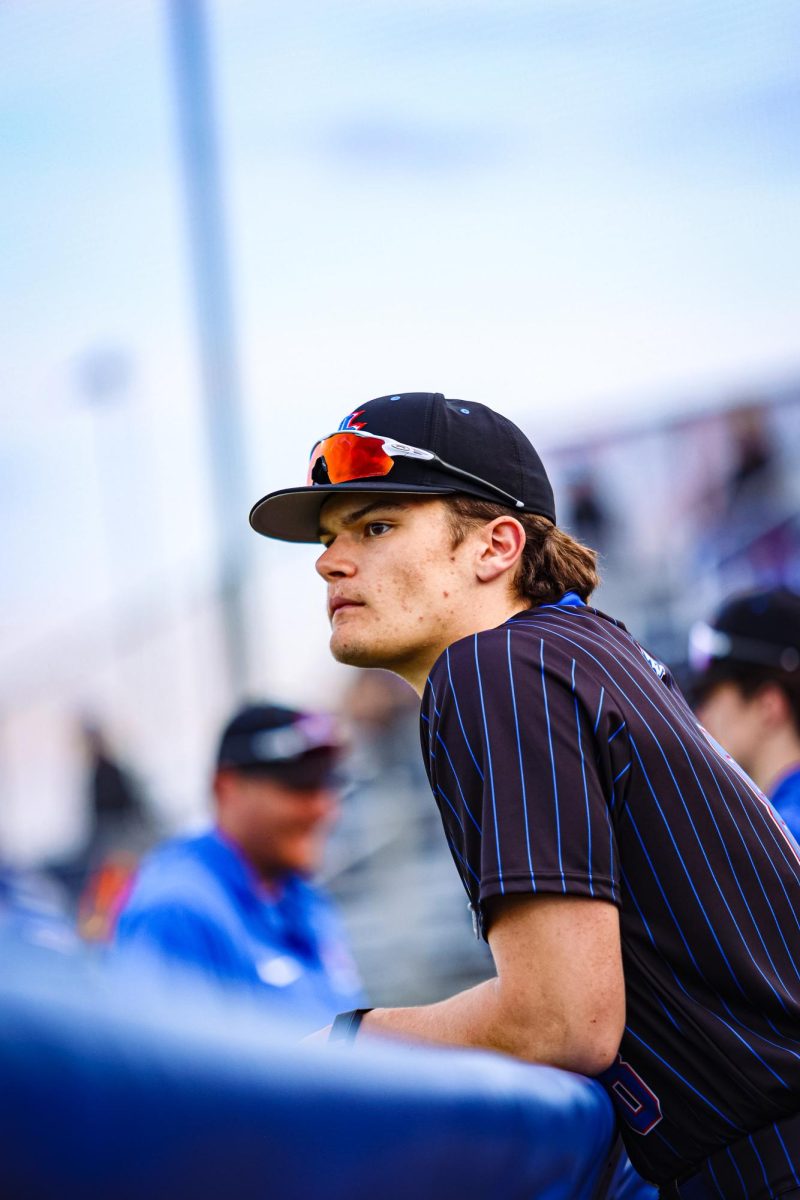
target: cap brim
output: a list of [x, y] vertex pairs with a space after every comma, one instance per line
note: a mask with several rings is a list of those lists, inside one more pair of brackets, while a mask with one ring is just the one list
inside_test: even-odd
[[384, 481], [331, 485], [319, 485], [281, 490], [268, 494], [254, 505], [249, 516], [249, 523], [255, 531], [267, 537], [298, 543], [317, 543], [319, 539], [320, 514], [323, 505], [332, 495], [349, 494], [382, 495], [421, 496], [452, 495], [462, 489], [445, 487], [395, 484], [388, 486]]

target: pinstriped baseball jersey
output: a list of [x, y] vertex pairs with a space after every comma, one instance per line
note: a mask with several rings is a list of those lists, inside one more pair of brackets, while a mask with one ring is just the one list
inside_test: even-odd
[[603, 1078], [624, 1124], [626, 1145], [633, 1163], [646, 1178], [666, 1182], [728, 1143], [800, 1109], [800, 859], [797, 845], [765, 798], [699, 726], [665, 667], [647, 654], [620, 624], [568, 595], [559, 605], [536, 607], [449, 647], [433, 666], [423, 699], [421, 732], [428, 773], [452, 853], [475, 913], [488, 896], [549, 893], [596, 897], [619, 906], [626, 991], [626, 1027], [617, 1063]]

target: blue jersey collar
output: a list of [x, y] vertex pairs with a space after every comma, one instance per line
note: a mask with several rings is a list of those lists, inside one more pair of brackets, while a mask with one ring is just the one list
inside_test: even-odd
[[553, 606], [557, 607], [586, 607], [585, 603], [579, 595], [573, 591], [569, 591], [562, 596], [560, 600]]

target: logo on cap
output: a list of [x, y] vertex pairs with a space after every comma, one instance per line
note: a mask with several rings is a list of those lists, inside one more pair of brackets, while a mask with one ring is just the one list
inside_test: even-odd
[[362, 415], [364, 410], [355, 410], [343, 419], [338, 428], [341, 431], [352, 429], [359, 430], [364, 428], [367, 423], [356, 421], [356, 418]]
[[276, 729], [260, 731], [252, 736], [250, 744], [254, 756], [264, 762], [279, 762], [297, 758], [312, 750], [327, 747], [334, 748], [338, 743], [334, 722], [326, 714], [307, 714], [291, 724]]

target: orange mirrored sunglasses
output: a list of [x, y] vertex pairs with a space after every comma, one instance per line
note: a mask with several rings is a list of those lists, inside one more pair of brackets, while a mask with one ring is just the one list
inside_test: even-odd
[[318, 441], [311, 452], [306, 485], [342, 484], [367, 479], [384, 477], [390, 474], [397, 458], [406, 458], [435, 463], [445, 471], [478, 484], [517, 508], [524, 508], [524, 503], [489, 481], [446, 462], [433, 452], [398, 442], [391, 438], [361, 430], [346, 430], [333, 433]]

